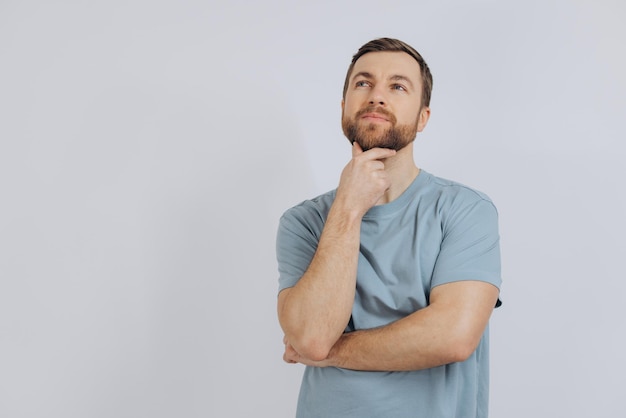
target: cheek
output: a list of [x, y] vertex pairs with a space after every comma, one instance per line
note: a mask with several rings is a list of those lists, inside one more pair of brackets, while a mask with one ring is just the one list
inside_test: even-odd
[[346, 101], [344, 107], [344, 114], [348, 115], [352, 115], [355, 111], [355, 107], [353, 103], [355, 102], [351, 101]]
[[402, 112], [404, 113], [400, 115], [396, 114], [397, 120], [397, 124], [400, 125], [415, 125], [416, 121], [419, 121], [419, 115], [416, 119], [416, 114], [414, 113]]
[[361, 98], [353, 93], [348, 95], [345, 99], [343, 108], [344, 110], [344, 114], [349, 117], [353, 117], [362, 107], [366, 105]]

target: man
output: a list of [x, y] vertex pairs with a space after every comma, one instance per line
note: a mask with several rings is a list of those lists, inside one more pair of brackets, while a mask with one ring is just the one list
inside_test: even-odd
[[355, 54], [346, 76], [342, 104], [342, 128], [352, 145], [352, 158], [343, 170], [337, 189], [291, 208], [281, 217], [277, 239], [279, 274], [278, 317], [285, 336], [285, 362], [306, 364], [298, 404], [298, 417], [374, 417], [475, 418], [488, 416], [488, 319], [499, 298], [500, 274], [499, 239], [496, 208], [486, 195], [454, 182], [438, 178], [417, 167], [413, 158], [413, 140], [429, 121], [432, 78], [427, 64], [416, 50], [400, 40], [384, 38], [368, 42]]

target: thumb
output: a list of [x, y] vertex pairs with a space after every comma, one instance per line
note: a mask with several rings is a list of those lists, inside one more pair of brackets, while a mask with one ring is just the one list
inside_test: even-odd
[[352, 150], [352, 157], [355, 157], [363, 153], [363, 151], [361, 147], [358, 142], [354, 141], [353, 143]]

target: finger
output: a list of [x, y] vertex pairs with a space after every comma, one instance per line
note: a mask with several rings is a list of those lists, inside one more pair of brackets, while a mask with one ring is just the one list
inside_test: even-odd
[[298, 354], [296, 352], [287, 348], [286, 349], [283, 355], [283, 359], [286, 363], [290, 363], [292, 364], [297, 363], [296, 357], [294, 357]]
[[353, 142], [352, 151], [352, 156], [355, 157], [363, 153], [363, 151], [357, 141], [355, 141]]
[[367, 161], [367, 163], [366, 167], [367, 167], [373, 171], [384, 171], [385, 169], [385, 164], [381, 161], [378, 159], [376, 159], [371, 161]]

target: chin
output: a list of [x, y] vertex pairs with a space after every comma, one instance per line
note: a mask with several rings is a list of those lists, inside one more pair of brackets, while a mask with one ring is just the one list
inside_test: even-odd
[[[403, 149], [413, 141], [413, 139], [409, 140], [396, 140], [399, 138], [385, 138], [385, 140], [371, 140], [355, 139], [364, 151], [374, 148], [378, 148], [391, 149], [397, 151], [399, 151]], [[355, 141], [352, 139], [351, 143]]]
[[364, 151], [374, 148], [380, 148], [391, 149], [397, 151], [401, 150], [414, 141], [417, 133], [417, 125], [413, 126], [395, 126], [381, 132], [378, 127], [373, 125], [365, 126], [361, 126], [344, 120], [343, 127], [344, 133], [351, 143], [355, 141], [359, 144]]

